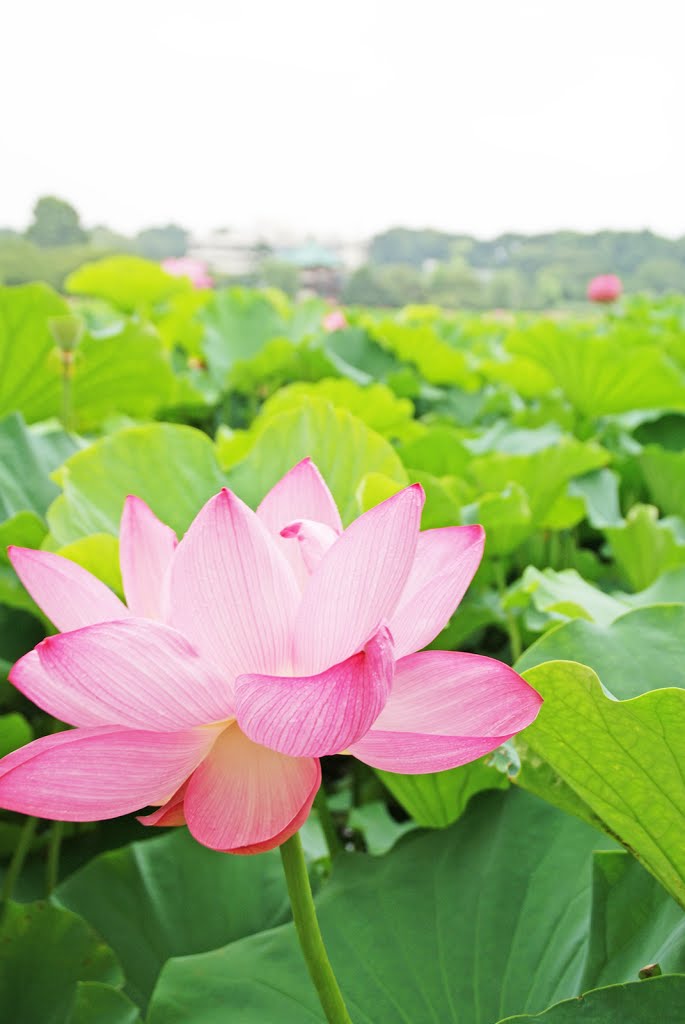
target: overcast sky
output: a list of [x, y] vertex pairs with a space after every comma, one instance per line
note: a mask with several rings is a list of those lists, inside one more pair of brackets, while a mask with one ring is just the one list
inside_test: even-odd
[[391, 225], [432, 226], [490, 236], [506, 230], [649, 228], [671, 235], [685, 234], [685, 0], [165, 0], [27, 0], [7, 1], [0, 12], [0, 128], [0, 225], [25, 227], [37, 195], [53, 192], [76, 204], [86, 224], [105, 223], [124, 232], [174, 220], [192, 229], [274, 222], [313, 232], [362, 237]]

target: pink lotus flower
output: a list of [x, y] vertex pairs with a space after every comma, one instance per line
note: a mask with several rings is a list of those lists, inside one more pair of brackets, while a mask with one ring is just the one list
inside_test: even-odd
[[168, 258], [162, 261], [162, 269], [168, 274], [174, 277], [187, 277], [196, 289], [204, 289], [211, 288], [214, 282], [208, 272], [207, 264], [201, 260], [189, 257], [180, 257], [176, 258]]
[[12, 548], [9, 556], [25, 587], [62, 633], [47, 638], [12, 667], [11, 682], [41, 708], [76, 728], [36, 740], [0, 760], [0, 807], [46, 818], [78, 821], [111, 818], [154, 804], [158, 809], [140, 820], [149, 825], [187, 824], [197, 841], [221, 851], [248, 853], [276, 847], [296, 831], [306, 818], [321, 780], [320, 756], [344, 752], [389, 771], [421, 773], [451, 768], [486, 754], [532, 722], [542, 700], [510, 667], [483, 656], [439, 651], [417, 653], [441, 631], [474, 575], [482, 555], [485, 534], [479, 525], [418, 531], [424, 491], [414, 484], [359, 517], [344, 531], [331, 494], [311, 460], [302, 461], [273, 487], [255, 513], [227, 489], [206, 503], [180, 543], [139, 498], [127, 498], [121, 522], [120, 557], [126, 605], [100, 581], [69, 560], [47, 551]]
[[622, 292], [622, 284], [620, 278], [612, 274], [595, 276], [588, 284], [587, 292], [587, 296], [590, 301], [601, 303], [610, 303], [616, 301], [620, 296]]
[[323, 321], [324, 329], [329, 332], [333, 332], [344, 329], [349, 325], [343, 311], [337, 309], [331, 311], [324, 316]]

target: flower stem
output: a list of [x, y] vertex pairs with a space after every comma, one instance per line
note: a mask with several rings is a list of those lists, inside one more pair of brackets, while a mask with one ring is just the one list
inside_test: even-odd
[[295, 833], [280, 849], [295, 925], [307, 968], [329, 1024], [352, 1024], [349, 1014], [326, 952], [317, 918], [308, 874], [299, 833]]
[[323, 784], [319, 789], [314, 801], [314, 806], [318, 814], [319, 820], [326, 842], [328, 848], [329, 856], [333, 859], [344, 850], [334, 822], [327, 799]]
[[72, 427], [73, 413], [73, 352], [65, 350], [62, 354], [62, 424], [65, 431], [71, 431]]
[[15, 850], [6, 872], [0, 895], [0, 899], [3, 901], [11, 898], [13, 893], [16, 882], [19, 876], [35, 835], [39, 819], [31, 816], [26, 818], [22, 827]]

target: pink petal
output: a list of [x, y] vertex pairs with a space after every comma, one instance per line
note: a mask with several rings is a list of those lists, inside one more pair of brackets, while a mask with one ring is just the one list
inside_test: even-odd
[[311, 459], [306, 458], [289, 471], [267, 494], [257, 509], [257, 514], [277, 541], [278, 546], [290, 563], [300, 585], [304, 585], [308, 573], [302, 561], [302, 554], [296, 545], [281, 538], [281, 530], [295, 520], [306, 519], [323, 524], [338, 534], [342, 532], [342, 524], [336, 504], [321, 474]]
[[31, 700], [63, 721], [79, 726], [119, 726], [163, 732], [224, 720], [232, 713], [231, 684], [203, 662], [185, 638], [171, 628], [149, 620], [130, 618], [118, 622], [97, 624], [80, 630], [47, 638], [13, 667], [10, 677], [14, 685]]
[[391, 696], [372, 729], [358, 742], [350, 746], [349, 752], [372, 766], [395, 772], [420, 773], [439, 771], [465, 763], [491, 751], [531, 723], [537, 715], [543, 699], [508, 666], [489, 658], [465, 653], [430, 651], [405, 657], [397, 663]]
[[69, 731], [43, 737], [8, 755], [0, 761], [0, 806], [6, 809], [44, 818], [69, 821], [87, 821], [111, 818], [137, 810], [151, 803], [159, 803], [176, 790], [208, 753], [217, 735], [217, 729], [194, 729], [173, 733], [123, 730], [104, 727]]
[[392, 644], [387, 630], [383, 629], [370, 640], [363, 651], [318, 675], [301, 678], [250, 675], [240, 676], [236, 682], [236, 717], [241, 728], [250, 739], [281, 753], [296, 757], [317, 757], [338, 753], [363, 736], [375, 721], [386, 703], [392, 682], [394, 664]]
[[401, 491], [356, 519], [327, 552], [305, 586], [295, 626], [294, 661], [298, 673], [312, 675], [340, 662], [359, 650], [366, 641], [394, 611], [408, 577], [415, 554], [424, 495], [420, 485], [414, 485]]
[[431, 642], [445, 626], [464, 595], [481, 561], [486, 536], [480, 525], [434, 529], [420, 533], [414, 563], [397, 607], [389, 623], [397, 659], [421, 649]]
[[8, 548], [8, 554], [15, 570], [26, 589], [51, 622], [61, 631], [69, 631], [99, 622], [123, 619], [130, 614], [123, 602], [103, 583], [86, 570], [70, 560], [50, 552], [12, 546]]
[[421, 774], [439, 772], [468, 763], [490, 752], [499, 746], [509, 737], [482, 737], [478, 738], [441, 736], [410, 732], [394, 732], [371, 729], [363, 739], [349, 748], [348, 752], [370, 766], [391, 772], [406, 774]]
[[183, 803], [188, 781], [187, 779], [170, 799], [159, 807], [156, 811], [144, 816], [139, 816], [138, 821], [146, 826], [156, 826], [161, 827], [186, 825]]
[[257, 514], [274, 536], [278, 536], [284, 526], [295, 520], [303, 518], [326, 524], [337, 533], [341, 532], [343, 527], [336, 504], [320, 472], [310, 458], [305, 458], [276, 483], [263, 499], [257, 510]]
[[330, 526], [310, 520], [300, 520], [289, 524], [279, 533], [282, 538], [296, 540], [308, 574], [312, 573], [318, 566], [325, 553], [338, 538], [338, 534]]
[[248, 672], [279, 673], [289, 666], [292, 624], [300, 595], [292, 571], [264, 525], [253, 511], [228, 490], [224, 490], [205, 504], [176, 550], [171, 570], [171, 597], [170, 622], [181, 632], [231, 681], [238, 675]]
[[142, 500], [134, 496], [128, 496], [125, 502], [122, 515], [120, 531], [120, 560], [124, 590], [128, 607], [133, 615], [163, 620], [165, 584], [168, 569], [177, 544], [176, 533], [158, 519]]
[[212, 848], [229, 852], [259, 845], [266, 849], [279, 844], [284, 831], [310, 807], [320, 783], [321, 775], [319, 760], [309, 758], [292, 758], [255, 744], [234, 725], [224, 730], [208, 757], [195, 772], [189, 782], [184, 802], [185, 815], [190, 831], [199, 842]]
[[320, 780], [312, 791], [308, 799], [297, 814], [280, 833], [263, 842], [250, 844], [227, 851], [235, 855], [247, 855], [261, 853], [275, 848], [281, 845], [303, 826], [309, 815], [315, 797], [320, 785]]

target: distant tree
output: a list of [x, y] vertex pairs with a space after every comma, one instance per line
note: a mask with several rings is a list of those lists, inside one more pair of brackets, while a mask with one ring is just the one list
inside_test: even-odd
[[480, 281], [472, 269], [462, 260], [455, 260], [450, 263], [439, 265], [430, 275], [427, 284], [427, 296], [430, 302], [449, 308], [479, 308], [483, 303], [483, 289]]
[[344, 285], [342, 297], [343, 301], [351, 305], [386, 306], [392, 306], [392, 295], [384, 284], [382, 278], [378, 273], [378, 269], [367, 264], [359, 267], [355, 270]]
[[526, 283], [522, 274], [513, 267], [495, 271], [484, 289], [484, 303], [491, 308], [517, 308], [524, 305], [526, 296]]
[[659, 294], [671, 292], [685, 292], [685, 265], [672, 259], [650, 259], [641, 264], [633, 274], [631, 279], [634, 289], [640, 291], [644, 290]]
[[89, 235], [90, 244], [97, 249], [125, 253], [135, 251], [135, 244], [133, 239], [116, 232], [103, 225], [99, 225], [90, 230]]
[[414, 267], [400, 264], [379, 267], [376, 272], [377, 281], [386, 297], [386, 301], [388, 305], [401, 307], [405, 305], [424, 302], [426, 298], [423, 274]]
[[179, 257], [186, 254], [188, 241], [188, 232], [178, 225], [169, 224], [165, 226], [152, 227], [139, 232], [134, 241], [136, 253], [145, 258], [158, 261], [171, 257]]
[[394, 228], [374, 237], [371, 241], [369, 251], [369, 261], [373, 264], [406, 264], [419, 268], [428, 260], [446, 261], [450, 259], [453, 245], [458, 237], [450, 234], [432, 229], [418, 230], [403, 228]]
[[544, 269], [537, 272], [534, 283], [534, 305], [542, 307], [553, 307], [559, 304], [563, 295], [563, 290], [562, 283], [557, 273], [550, 269]]
[[67, 202], [54, 196], [45, 196], [38, 199], [33, 209], [33, 221], [27, 230], [25, 236], [28, 240], [40, 246], [51, 247], [73, 245], [85, 242], [87, 237], [85, 232], [81, 226], [79, 216], [75, 208]]
[[83, 244], [70, 246], [40, 247], [20, 237], [0, 239], [0, 284], [14, 285], [35, 281], [47, 282], [57, 289], [61, 289], [66, 276], [87, 260], [93, 258], [93, 250], [88, 246]]

